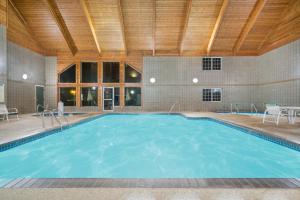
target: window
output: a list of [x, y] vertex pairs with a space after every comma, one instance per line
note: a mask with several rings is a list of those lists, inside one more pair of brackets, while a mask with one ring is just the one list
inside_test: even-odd
[[129, 65], [127, 64], [125, 64], [125, 82], [128, 83], [137, 83], [141, 82], [141, 73], [140, 73]]
[[203, 58], [202, 60], [203, 64], [202, 62], [203, 68], [203, 70], [211, 70], [211, 58]]
[[214, 88], [210, 89], [203, 89], [202, 100], [205, 101], [220, 102], [222, 98], [222, 89], [220, 88]]
[[120, 88], [119, 87], [115, 87], [114, 90], [114, 106], [120, 106]]
[[221, 58], [212, 58], [212, 70], [221, 70]]
[[119, 70], [120, 66], [119, 62], [104, 62], [103, 65], [103, 83], [118, 83], [120, 78], [119, 75]]
[[82, 87], [81, 90], [81, 106], [97, 106], [98, 104], [98, 87]]
[[203, 70], [221, 70], [222, 63], [221, 58], [217, 57], [204, 57], [202, 60], [202, 66]]
[[141, 106], [141, 88], [137, 87], [126, 87], [125, 90], [125, 106]]
[[82, 62], [81, 65], [81, 83], [97, 83], [97, 71], [98, 73], [97, 66], [97, 62]]
[[64, 106], [76, 106], [76, 88], [74, 87], [67, 87], [65, 88], [60, 88], [60, 102], [61, 100], [64, 104]]
[[65, 70], [59, 74], [59, 82], [62, 83], [75, 83], [76, 81], [76, 65], [74, 64], [70, 66]]

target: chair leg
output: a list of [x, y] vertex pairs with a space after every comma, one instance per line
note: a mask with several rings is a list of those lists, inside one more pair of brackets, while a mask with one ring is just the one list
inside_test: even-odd
[[278, 126], [280, 117], [282, 115], [278, 114], [276, 121], [276, 125]]

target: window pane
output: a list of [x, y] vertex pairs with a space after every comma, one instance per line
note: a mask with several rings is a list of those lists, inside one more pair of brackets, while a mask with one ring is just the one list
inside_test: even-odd
[[203, 95], [202, 93], [203, 97], [203, 101], [211, 101], [211, 89], [203, 89]]
[[76, 106], [76, 88], [74, 87], [67, 87], [65, 88], [60, 88], [60, 102], [61, 100], [64, 104], [64, 106]]
[[104, 62], [103, 65], [103, 83], [118, 83], [119, 81], [119, 62]]
[[81, 105], [84, 106], [97, 106], [98, 104], [98, 87], [84, 87], [82, 88], [81, 89]]
[[221, 101], [221, 89], [212, 89], [212, 101]]
[[125, 65], [125, 82], [128, 83], [137, 83], [141, 82], [141, 73], [140, 73], [130, 66], [126, 64]]
[[203, 70], [211, 70], [211, 58], [203, 58], [202, 60]]
[[114, 106], [119, 106], [120, 104], [120, 88], [119, 87], [115, 87], [114, 90]]
[[84, 83], [97, 83], [97, 71], [98, 73], [97, 67], [97, 63], [95, 62], [82, 62], [81, 65], [81, 82]]
[[62, 83], [75, 83], [76, 81], [76, 65], [74, 65], [76, 64], [72, 65], [67, 69], [61, 73], [60, 72], [59, 78], [59, 82]]
[[212, 58], [212, 69], [215, 70], [221, 70], [221, 58]]
[[141, 106], [141, 88], [135, 87], [126, 87], [125, 90], [125, 106]]

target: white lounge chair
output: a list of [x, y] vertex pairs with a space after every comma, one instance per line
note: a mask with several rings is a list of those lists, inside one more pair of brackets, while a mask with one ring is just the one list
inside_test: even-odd
[[271, 122], [276, 123], [277, 126], [279, 123], [280, 117], [286, 116], [286, 114], [284, 114], [281, 108], [279, 107], [281, 106], [266, 105], [266, 109], [264, 113], [263, 119], [263, 123], [267, 122]]
[[11, 115], [16, 115], [17, 117], [17, 119], [19, 119], [18, 114], [18, 109], [16, 108], [11, 108], [7, 109], [6, 105], [4, 103], [0, 103], [0, 116], [2, 116], [2, 118], [0, 118], [1, 119], [5, 120], [6, 117], [6, 120], [9, 120], [8, 116]]

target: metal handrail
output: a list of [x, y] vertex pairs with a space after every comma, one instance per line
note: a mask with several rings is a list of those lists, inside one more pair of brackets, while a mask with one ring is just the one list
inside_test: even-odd
[[[59, 117], [60, 116], [61, 116], [68, 125], [69, 125], [69, 122], [65, 116], [64, 113], [63, 113], [59, 110], [54, 109], [52, 110], [53, 112], [57, 111]], [[59, 115], [59, 114], [60, 114], [60, 115]]]
[[[54, 113], [55, 109], [51, 110], [45, 110], [41, 113], [42, 121], [43, 128], [45, 128], [45, 114], [48, 113], [51, 117], [51, 124], [53, 128], [54, 125], [54, 120], [59, 124], [61, 131], [63, 127], [63, 126], [62, 122], [59, 120], [60, 119], [56, 117]], [[69, 123], [67, 119], [64, 115], [62, 115], [62, 119], [63, 117], [64, 119], [69, 126]]]
[[49, 109], [48, 108], [48, 105], [43, 106], [43, 105], [38, 104], [36, 108], [36, 112], [37, 114], [40, 107], [44, 109], [45, 110]]
[[230, 104], [231, 107], [230, 108], [231, 113], [234, 113], [234, 109], [235, 109], [235, 112], [238, 113], [239, 113], [239, 111], [238, 104]]
[[251, 106], [251, 112], [252, 114], [254, 110], [256, 114], [257, 112], [258, 114], [258, 111], [255, 105], [255, 104], [252, 103]]
[[169, 110], [168, 113], [169, 114], [170, 114], [176, 105], [177, 103], [179, 106], [179, 112], [180, 110], [180, 104], [177, 102], [176, 102], [173, 104], [172, 105]]

